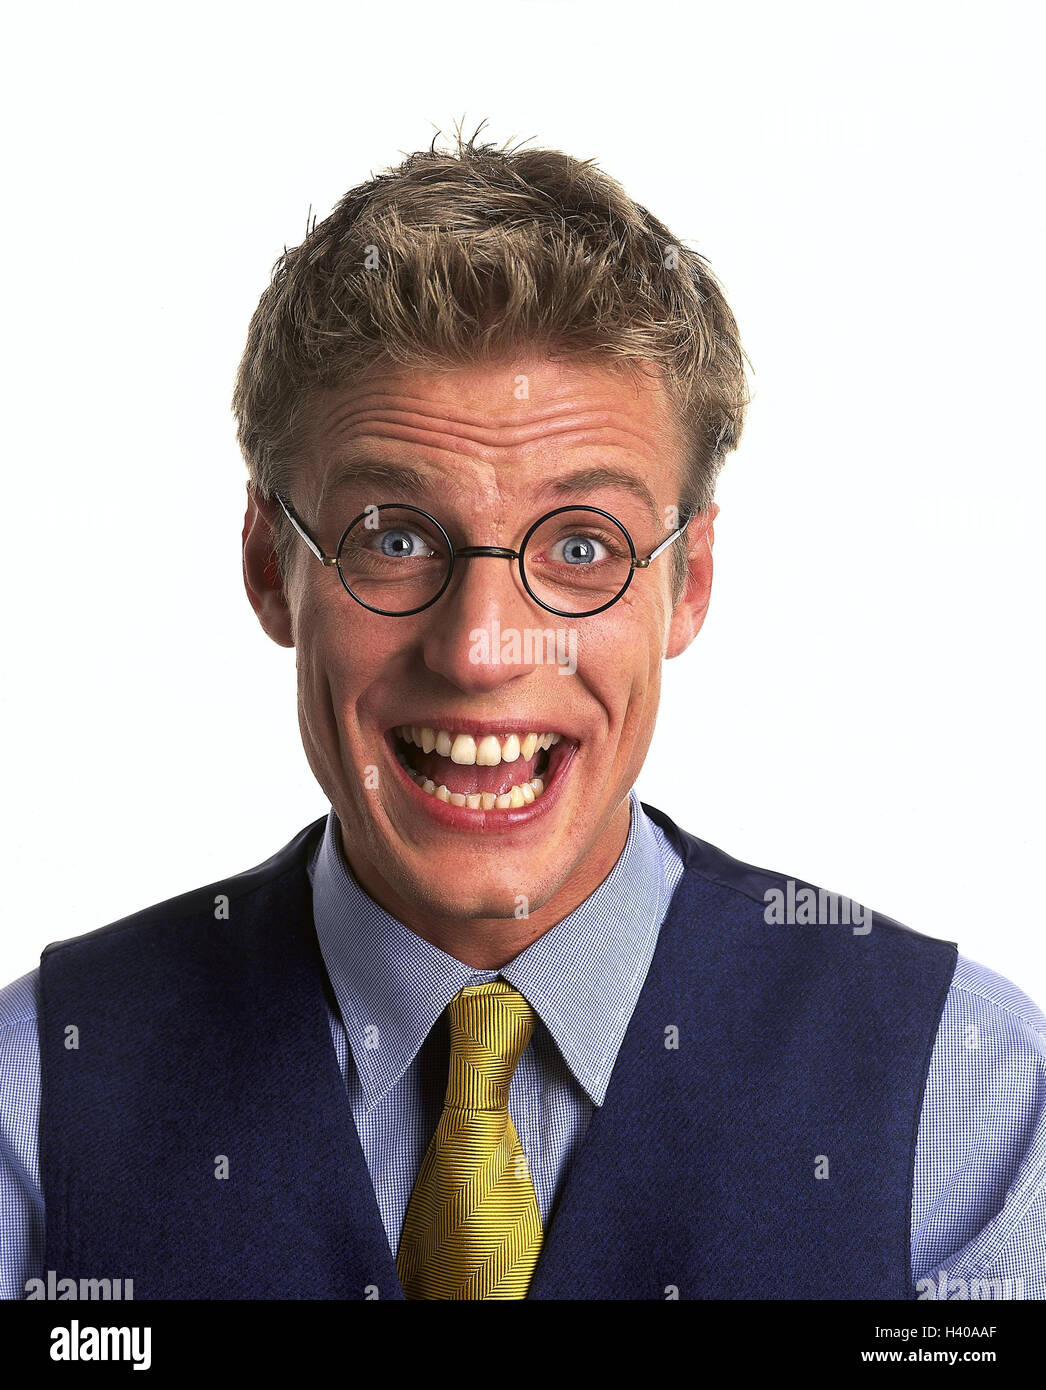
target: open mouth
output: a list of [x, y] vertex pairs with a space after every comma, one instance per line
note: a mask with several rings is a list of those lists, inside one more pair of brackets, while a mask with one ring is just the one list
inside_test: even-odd
[[469, 810], [486, 812], [523, 809], [540, 799], [578, 746], [577, 741], [557, 731], [506, 731], [495, 733], [444, 729], [427, 726], [395, 726], [388, 734], [397, 760], [418, 789], [439, 801]]

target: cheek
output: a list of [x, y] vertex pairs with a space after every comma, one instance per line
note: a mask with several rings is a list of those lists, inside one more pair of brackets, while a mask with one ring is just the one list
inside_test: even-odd
[[589, 688], [603, 695], [605, 703], [620, 706], [639, 696], [658, 680], [664, 639], [656, 614], [649, 603], [634, 602], [626, 608], [626, 598], [619, 601], [605, 621], [597, 617], [576, 625], [578, 674]]
[[340, 603], [337, 594], [319, 593], [314, 589], [304, 594], [296, 614], [296, 631], [300, 653], [307, 665], [317, 670], [327, 670], [331, 675], [353, 669], [358, 665], [361, 656], [374, 649], [375, 643], [358, 634], [358, 625], [349, 607], [351, 600]]
[[659, 701], [661, 662], [660, 634], [650, 620], [650, 612], [636, 610], [621, 615], [627, 621], [588, 626], [582, 631], [579, 623], [578, 670], [574, 680], [580, 683], [582, 699], [586, 702], [595, 701], [602, 709], [605, 722], [605, 742], [599, 757], [605, 775], [616, 783], [636, 779], [651, 740]]
[[389, 692], [409, 681], [413, 651], [409, 640], [394, 641], [398, 635], [387, 626], [394, 620], [355, 615], [351, 598], [305, 596], [299, 612], [298, 673], [298, 698], [311, 728], [323, 743], [347, 747], [372, 737], [367, 726], [380, 707], [388, 708]]
[[359, 682], [369, 679], [364, 665], [369, 658], [361, 654], [373, 650], [375, 644], [358, 642], [342, 616], [327, 602], [305, 601], [298, 614], [296, 653], [298, 701], [315, 737], [325, 744], [333, 739], [340, 742], [342, 736], [337, 727], [343, 723], [343, 712], [352, 708]]

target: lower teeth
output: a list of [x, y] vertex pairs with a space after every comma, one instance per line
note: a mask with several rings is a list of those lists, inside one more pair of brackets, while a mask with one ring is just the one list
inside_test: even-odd
[[443, 784], [437, 785], [430, 779], [424, 777], [409, 766], [401, 754], [396, 753], [399, 763], [419, 788], [439, 800], [474, 810], [511, 809], [521, 808], [541, 797], [545, 789], [545, 782], [541, 777], [536, 777], [527, 782], [512, 787], [508, 793], [497, 795], [490, 793], [453, 793]]

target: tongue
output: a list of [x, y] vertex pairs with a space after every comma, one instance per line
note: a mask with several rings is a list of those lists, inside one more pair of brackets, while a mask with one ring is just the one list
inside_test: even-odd
[[514, 786], [530, 780], [535, 776], [535, 767], [542, 753], [539, 749], [530, 760], [519, 759], [510, 763], [503, 762], [495, 766], [460, 765], [434, 752], [425, 755], [418, 747], [410, 747], [407, 758], [415, 770], [433, 781], [437, 787], [442, 784], [452, 793], [484, 793], [505, 794]]

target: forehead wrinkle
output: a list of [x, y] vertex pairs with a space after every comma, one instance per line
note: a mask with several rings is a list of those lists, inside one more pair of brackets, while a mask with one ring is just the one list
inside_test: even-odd
[[[335, 449], [324, 462], [318, 505], [320, 510], [343, 483], [361, 482], [390, 497], [438, 497], [443, 504], [457, 503], [470, 512], [481, 510], [500, 519], [513, 507], [513, 496], [521, 493], [515, 507], [540, 495], [561, 502], [573, 497], [585, 503], [585, 494], [608, 489], [628, 492], [641, 501], [653, 522], [660, 518], [659, 502], [643, 473], [614, 465], [606, 456], [610, 447], [587, 440], [580, 450], [561, 460], [561, 468], [545, 473], [537, 484], [513, 478], [511, 468], [498, 470], [498, 459], [466, 458], [451, 452], [449, 458], [431, 467], [415, 452], [402, 458], [392, 457], [379, 444], [381, 437], [355, 436], [341, 449]], [[599, 450], [597, 456], [588, 456], [591, 449]]]
[[[457, 441], [508, 447], [568, 431], [610, 429], [643, 440], [644, 436], [627, 423], [627, 409], [616, 409], [605, 402], [591, 406], [579, 405], [572, 399], [543, 406], [530, 406], [522, 414], [517, 403], [505, 402], [504, 411], [516, 417], [490, 422], [490, 409], [485, 415], [468, 412], [457, 400], [435, 402], [403, 392], [376, 389], [333, 402], [322, 423], [329, 434], [360, 424], [378, 426], [385, 424], [394, 429], [432, 433]], [[663, 421], [655, 418], [651, 421], [656, 432], [660, 433]], [[426, 425], [426, 420], [438, 422], [438, 430]], [[649, 416], [658, 417], [662, 411], [653, 408]], [[398, 399], [408, 403], [402, 405], [393, 403]]]
[[[657, 443], [637, 432], [610, 423], [595, 432], [577, 427], [576, 422], [565, 422], [562, 427], [536, 435], [528, 431], [529, 437], [509, 439], [485, 442], [470, 438], [401, 426], [392, 430], [381, 430], [382, 421], [375, 421], [366, 433], [350, 435], [339, 448], [334, 441], [322, 470], [326, 476], [332, 465], [349, 465], [354, 455], [378, 463], [403, 466], [422, 465], [421, 451], [451, 456], [451, 475], [455, 463], [460, 464], [465, 458], [474, 463], [494, 468], [504, 461], [497, 456], [507, 450], [517, 452], [521, 461], [530, 459], [541, 451], [542, 446], [553, 440], [562, 445], [574, 444], [573, 459], [564, 458], [558, 461], [562, 469], [588, 451], [621, 451], [647, 460], [661, 455]], [[401, 459], [381, 446], [386, 441], [416, 447], [413, 457]], [[443, 459], [438, 459], [433, 472], [444, 472]]]
[[590, 413], [589, 419], [577, 413], [550, 426], [547, 417], [535, 420], [482, 425], [450, 420], [443, 414], [428, 416], [434, 423], [430, 425], [418, 422], [420, 412], [403, 412], [410, 418], [392, 419], [394, 412], [384, 411], [379, 414], [355, 413], [351, 420], [339, 422], [336, 428], [340, 433], [347, 423], [351, 428], [365, 425], [370, 436], [400, 440], [423, 445], [430, 440], [430, 447], [461, 452], [474, 452], [476, 457], [482, 458], [484, 449], [521, 449], [548, 439], [607, 432], [617, 435], [629, 436], [648, 444], [643, 435], [608, 417], [606, 412]]
[[[596, 466], [611, 463], [604, 454], [621, 451], [635, 461], [654, 461], [666, 448], [662, 411], [654, 408], [643, 416], [651, 427], [647, 432], [631, 422], [627, 406], [616, 410], [605, 403], [585, 408], [570, 400], [530, 409], [525, 418], [492, 424], [479, 421], [453, 400], [435, 402], [387, 386], [356, 390], [349, 399], [337, 392], [314, 414], [314, 436], [321, 434], [324, 455], [322, 495], [327, 495], [332, 469], [354, 455], [379, 464], [417, 466], [414, 479], [405, 478], [405, 486], [413, 487], [423, 472], [424, 454], [433, 456], [432, 488], [463, 498], [466, 506], [502, 511], [516, 490], [502, 454], [514, 450], [529, 463], [549, 445], [571, 446], [570, 457], [556, 458], [545, 472], [569, 470], [571, 464]], [[500, 464], [502, 476], [482, 479], [471, 468], [496, 469]], [[426, 426], [425, 421], [437, 421], [439, 429]]]
[[[342, 406], [368, 408], [376, 401], [394, 400], [403, 401], [408, 409], [411, 402], [437, 407], [453, 406], [462, 410], [462, 418], [467, 418], [470, 377], [466, 374], [453, 380], [445, 395], [424, 391], [417, 393], [410, 391], [411, 379], [376, 381], [358, 380], [350, 386], [314, 387], [310, 393], [310, 403], [316, 414], [323, 414], [325, 409], [336, 412]], [[519, 398], [516, 394], [517, 376], [510, 379], [487, 381], [477, 387], [473, 393], [483, 398], [478, 410], [479, 417], [486, 412], [488, 400], [499, 400], [507, 409], [532, 404], [537, 398], [554, 409], [559, 404], [569, 405], [580, 397], [605, 404], [616, 399], [621, 381], [619, 377], [603, 380], [583, 375], [569, 380], [540, 378], [541, 384], [534, 397]], [[629, 396], [632, 401], [640, 399], [642, 390], [637, 384]], [[429, 382], [435, 386], [445, 385], [451, 378], [445, 377]]]

